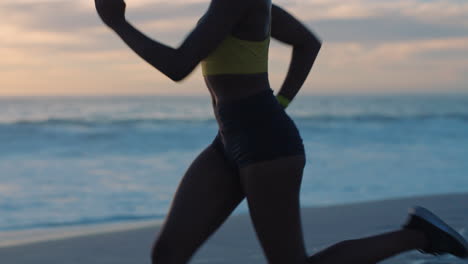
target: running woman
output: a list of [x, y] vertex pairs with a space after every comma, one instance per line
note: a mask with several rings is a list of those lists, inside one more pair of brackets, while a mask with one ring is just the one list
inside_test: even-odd
[[[321, 47], [321, 41], [301, 23], [284, 9], [268, 0], [212, 0], [207, 11], [180, 46], [175, 49], [149, 38], [130, 24], [125, 17], [125, 4], [123, 0], [95, 0], [97, 12], [105, 24], [109, 27], [140, 57], [175, 82], [183, 81], [200, 63], [206, 84], [211, 95], [214, 111], [219, 127], [218, 135], [197, 157], [189, 167], [179, 185], [167, 216], [153, 248], [152, 259], [153, 264], [186, 264], [207, 238], [216, 231], [243, 199], [247, 199], [250, 215], [256, 232], [269, 264], [337, 263], [370, 264], [409, 250], [417, 249], [430, 254], [441, 254], [448, 253], [461, 257], [467, 256], [467, 244], [456, 232], [424, 208], [416, 208], [410, 215], [409, 221], [402, 229], [371, 237], [340, 242], [312, 256], [308, 255], [305, 249], [300, 216], [299, 193], [306, 159], [301, 137], [297, 128], [284, 110], [295, 97], [308, 75]], [[271, 37], [292, 46], [292, 58], [286, 78], [276, 96], [270, 86], [268, 76], [268, 50]]]

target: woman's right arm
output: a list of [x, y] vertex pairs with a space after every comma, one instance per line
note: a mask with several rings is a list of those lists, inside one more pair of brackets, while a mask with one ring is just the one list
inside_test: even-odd
[[280, 7], [273, 4], [272, 7], [272, 23], [271, 36], [279, 41], [293, 46], [292, 57], [287, 75], [285, 80], [278, 92], [279, 95], [290, 101], [294, 98], [304, 83], [316, 59], [322, 44], [315, 34], [308, 30], [306, 27], [290, 14]]
[[219, 46], [222, 42], [232, 31], [236, 24], [248, 11], [252, 5], [252, 0], [211, 0], [209, 7], [203, 18], [189, 34], [178, 48], [173, 48], [150, 38], [130, 24], [125, 18], [125, 11], [126, 5], [124, 0], [95, 0], [96, 9], [103, 22], [116, 32], [121, 39], [136, 53], [144, 60], [174, 81], [178, 82], [187, 77], [195, 68], [200, 62]]

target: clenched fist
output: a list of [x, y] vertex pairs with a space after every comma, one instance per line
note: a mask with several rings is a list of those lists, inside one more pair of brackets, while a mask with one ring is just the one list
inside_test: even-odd
[[113, 28], [124, 22], [125, 22], [125, 11], [126, 5], [123, 0], [95, 0], [95, 6], [98, 13], [100, 17], [105, 24], [111, 28]]

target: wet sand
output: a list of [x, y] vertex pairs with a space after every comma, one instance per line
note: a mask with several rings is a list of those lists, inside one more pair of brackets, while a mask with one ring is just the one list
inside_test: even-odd
[[[340, 240], [356, 238], [393, 230], [399, 228], [406, 219], [408, 206], [417, 205], [425, 206], [434, 212], [451, 225], [465, 237], [468, 237], [468, 194], [450, 194], [379, 201], [315, 208], [302, 208], [302, 216], [304, 235], [309, 255]], [[150, 264], [150, 248], [160, 229], [161, 223], [154, 222], [104, 230], [84, 228], [81, 230], [77, 227], [73, 233], [64, 231], [63, 235], [53, 235], [44, 241], [37, 241], [19, 245], [3, 245], [0, 249], [0, 262], [8, 264], [35, 264], [39, 263], [56, 264], [76, 264], [80, 263], [93, 264], [124, 264], [135, 263]], [[248, 215], [239, 215], [230, 217], [220, 228], [196, 253], [190, 263], [252, 264], [267, 263], [257, 239]], [[415, 251], [407, 253], [383, 262], [387, 264], [406, 263], [467, 263], [450, 257], [435, 258], [423, 255]]]

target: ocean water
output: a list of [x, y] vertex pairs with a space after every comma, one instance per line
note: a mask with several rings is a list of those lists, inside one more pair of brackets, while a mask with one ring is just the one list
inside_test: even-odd
[[[0, 231], [56, 227], [155, 219], [164, 219], [179, 182], [190, 163], [212, 140], [218, 131], [208, 97], [142, 96], [110, 97], [20, 97], [0, 98]], [[307, 160], [301, 191], [301, 206], [319, 206], [420, 195], [461, 192], [468, 192], [468, 95], [369, 95], [299, 96], [287, 110], [299, 128], [306, 148]], [[234, 215], [248, 211], [245, 201], [235, 210]]]

